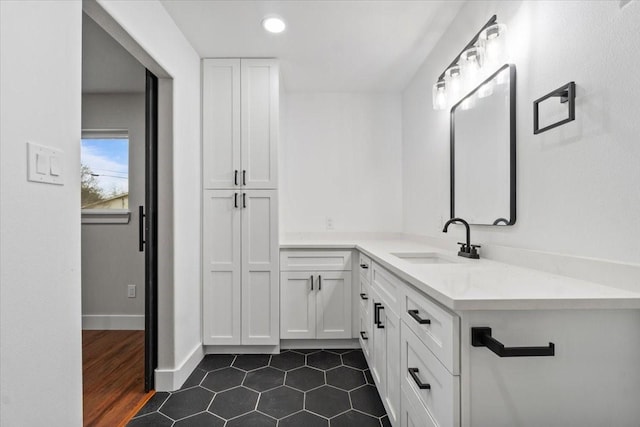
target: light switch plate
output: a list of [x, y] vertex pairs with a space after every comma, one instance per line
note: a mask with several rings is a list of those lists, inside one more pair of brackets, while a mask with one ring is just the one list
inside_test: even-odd
[[63, 185], [63, 152], [58, 149], [43, 146], [28, 142], [27, 145], [28, 159], [28, 163], [27, 167], [28, 171], [28, 181], [58, 185]]

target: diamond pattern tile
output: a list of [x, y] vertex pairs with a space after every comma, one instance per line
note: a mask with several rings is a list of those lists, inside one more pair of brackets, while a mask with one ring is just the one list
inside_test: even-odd
[[349, 427], [388, 426], [389, 421], [361, 350], [341, 349], [282, 350], [279, 355], [207, 355], [189, 377], [181, 389], [171, 393], [159, 392], [143, 407], [129, 423], [129, 427], [210, 427], [276, 427]]

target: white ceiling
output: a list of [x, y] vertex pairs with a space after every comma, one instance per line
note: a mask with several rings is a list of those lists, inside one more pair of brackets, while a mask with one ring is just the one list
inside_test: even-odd
[[[416, 0], [411, 1], [289, 0], [271, 1], [161, 0], [163, 5], [201, 57], [275, 57], [280, 59], [282, 79], [285, 89], [290, 92], [324, 91], [349, 92], [398, 91], [403, 89], [456, 15], [464, 1], [438, 1]], [[279, 14], [287, 23], [286, 32], [279, 34], [268, 34], [261, 28], [261, 19], [268, 14]]]
[[83, 13], [82, 46], [82, 93], [114, 93], [145, 92], [145, 68], [118, 43], [89, 17]]

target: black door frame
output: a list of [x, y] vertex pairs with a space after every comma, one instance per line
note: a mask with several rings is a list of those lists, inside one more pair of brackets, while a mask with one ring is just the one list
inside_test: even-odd
[[145, 107], [145, 194], [144, 235], [145, 267], [145, 358], [144, 387], [146, 392], [155, 388], [154, 377], [158, 357], [157, 340], [158, 333], [157, 308], [158, 289], [157, 282], [158, 271], [157, 222], [158, 198], [158, 78], [147, 69], [146, 74]]

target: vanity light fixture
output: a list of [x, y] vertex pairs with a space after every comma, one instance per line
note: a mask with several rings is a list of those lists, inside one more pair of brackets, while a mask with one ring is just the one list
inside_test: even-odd
[[282, 18], [276, 15], [269, 15], [262, 19], [262, 25], [265, 30], [271, 33], [275, 33], [275, 34], [283, 32], [286, 28], [286, 24]]
[[[472, 90], [507, 61], [506, 52], [506, 25], [497, 23], [497, 16], [493, 15], [455, 58], [447, 68], [439, 77], [432, 90], [432, 102], [434, 110], [443, 110], [457, 103], [464, 95]], [[479, 93], [480, 98], [492, 94], [493, 87], [487, 87]]]

